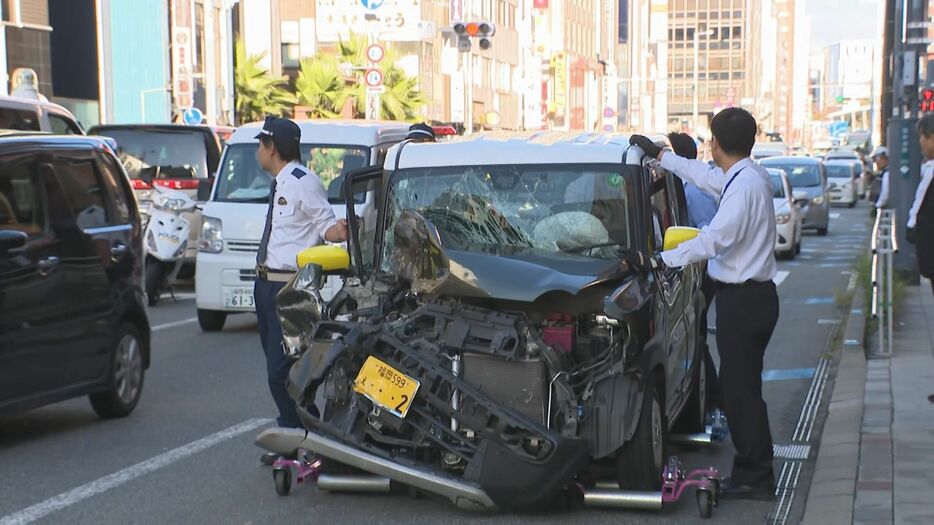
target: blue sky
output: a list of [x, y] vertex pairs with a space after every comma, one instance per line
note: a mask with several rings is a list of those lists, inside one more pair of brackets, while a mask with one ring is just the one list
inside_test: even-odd
[[842, 39], [853, 38], [874, 38], [879, 26], [878, 13], [883, 0], [807, 0], [807, 12], [811, 18], [811, 47], [819, 47]]

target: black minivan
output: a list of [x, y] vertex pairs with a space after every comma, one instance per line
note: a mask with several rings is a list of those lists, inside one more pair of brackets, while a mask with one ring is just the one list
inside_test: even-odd
[[141, 223], [137, 203], [126, 174], [110, 146], [100, 138], [28, 135], [0, 137], [0, 414], [16, 412], [88, 394], [94, 411], [104, 418], [124, 417], [132, 412], [139, 400], [150, 357], [150, 330], [142, 285], [143, 255]]

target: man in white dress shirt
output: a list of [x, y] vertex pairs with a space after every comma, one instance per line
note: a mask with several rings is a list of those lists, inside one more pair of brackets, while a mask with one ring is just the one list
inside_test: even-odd
[[718, 199], [719, 207], [713, 219], [696, 238], [661, 254], [662, 262], [671, 267], [679, 267], [708, 259], [708, 273], [716, 288], [717, 344], [721, 359], [720, 372], [721, 401], [728, 420], [735, 449], [732, 476], [724, 480], [722, 497], [767, 500], [774, 499], [774, 483], [772, 442], [766, 405], [762, 396], [762, 375], [764, 353], [778, 320], [779, 304], [775, 285], [772, 280], [776, 274], [774, 251], [776, 229], [771, 182], [767, 171], [749, 159], [758, 127], [752, 115], [740, 108], [729, 108], [718, 113], [712, 121], [711, 153], [718, 168], [704, 162], [686, 159], [661, 149], [646, 137], [635, 135], [630, 140], [648, 155], [660, 160], [661, 166]]
[[[292, 361], [283, 353], [281, 328], [276, 311], [275, 297], [297, 268], [296, 257], [301, 250], [325, 242], [343, 242], [348, 238], [346, 221], [336, 219], [320, 178], [302, 164], [300, 150], [300, 127], [289, 119], [269, 117], [257, 138], [259, 142], [256, 157], [258, 163], [268, 174], [275, 174], [271, 186], [265, 227], [257, 255], [257, 276], [254, 287], [255, 304], [262, 346], [266, 356], [268, 385], [279, 412], [278, 426], [298, 428], [302, 426], [295, 410], [295, 403], [288, 394], [285, 384]], [[263, 455], [264, 463], [274, 459], [271, 455]]]

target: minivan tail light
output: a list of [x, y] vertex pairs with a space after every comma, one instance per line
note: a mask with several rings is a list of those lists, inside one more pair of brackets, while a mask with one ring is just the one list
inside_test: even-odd
[[141, 179], [132, 179], [131, 182], [133, 190], [137, 190], [150, 189], [151, 186]]
[[167, 188], [180, 190], [187, 189], [185, 190], [197, 189], [200, 181], [196, 179], [158, 179], [153, 182], [156, 185]]

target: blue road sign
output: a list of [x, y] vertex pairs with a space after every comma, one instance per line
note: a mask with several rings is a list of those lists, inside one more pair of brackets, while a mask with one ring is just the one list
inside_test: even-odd
[[194, 126], [195, 125], [200, 125], [203, 121], [203, 114], [201, 110], [195, 107], [191, 107], [184, 110], [182, 114], [182, 119], [185, 124]]

